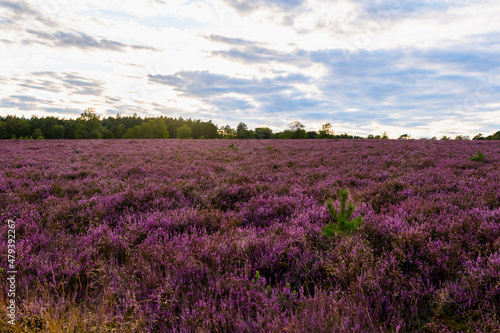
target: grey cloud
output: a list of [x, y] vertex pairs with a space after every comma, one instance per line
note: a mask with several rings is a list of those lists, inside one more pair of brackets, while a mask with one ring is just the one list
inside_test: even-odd
[[21, 13], [35, 14], [38, 12], [26, 2], [24, 1], [0, 1], [0, 6], [5, 8], [9, 8], [10, 9], [16, 13], [18, 13], [23, 14]]
[[149, 46], [141, 45], [133, 45], [103, 38], [99, 38], [91, 36], [83, 32], [65, 31], [61, 29], [54, 31], [53, 30], [60, 26], [50, 15], [44, 12], [42, 8], [30, 4], [22, 0], [13, 2], [11, 1], [0, 0], [0, 7], [6, 8], [12, 15], [0, 18], [3, 27], [17, 31], [25, 31], [35, 38], [29, 38], [22, 41], [23, 44], [40, 44], [48, 46], [67, 47], [74, 47], [82, 49], [100, 49], [110, 51], [125, 51], [128, 49], [158, 51], [159, 50]]
[[214, 34], [210, 34], [212, 35], [206, 37], [207, 39], [211, 41], [223, 43], [231, 45], [244, 46], [252, 46], [256, 44], [256, 42], [251, 41], [239, 38], [233, 38], [221, 35]]
[[106, 101], [106, 103], [113, 104], [121, 102], [122, 100], [121, 98], [106, 96], [105, 95]]
[[0, 100], [0, 107], [7, 108], [16, 108], [23, 111], [40, 109], [43, 105], [52, 104], [52, 102], [48, 100], [42, 100], [34, 97], [21, 95], [11, 95], [11, 96], [4, 98]]
[[184, 71], [171, 75], [148, 75], [150, 82], [171, 86], [178, 91], [188, 96], [207, 97], [229, 93], [237, 93], [246, 95], [265, 94], [286, 90], [290, 88], [290, 83], [295, 82], [301, 82], [307, 77], [301, 76], [300, 78], [294, 75], [282, 76], [272, 79], [249, 79], [235, 78], [224, 75], [216, 74], [205, 71], [192, 72], [188, 71]]
[[136, 49], [145, 49], [154, 50], [154, 48], [143, 46], [126, 44], [106, 39], [97, 39], [84, 33], [71, 33], [60, 31], [53, 33], [40, 31], [28, 30], [26, 31], [39, 39], [55, 46], [64, 47], [74, 47], [82, 49], [99, 49], [111, 51], [125, 51], [129, 47]]
[[[466, 50], [441, 50], [437, 49], [425, 51], [414, 50], [386, 50], [353, 52], [344, 57], [344, 50], [323, 50], [309, 53], [312, 61], [324, 64], [330, 73], [318, 81], [318, 87], [323, 94], [337, 101], [344, 109], [353, 108], [372, 112], [373, 116], [366, 119], [374, 119], [380, 114], [401, 114], [405, 116], [391, 120], [384, 120], [384, 124], [393, 124], [399, 126], [410, 126], [415, 116], [430, 116], [434, 121], [453, 118], [464, 119], [463, 115], [455, 110], [455, 106], [462, 104], [466, 97], [474, 98], [482, 76], [474, 76], [469, 73], [480, 71], [488, 73], [487, 68], [498, 65], [498, 60], [491, 55], [478, 55]], [[500, 102], [500, 96], [492, 94], [483, 100], [477, 102], [470, 111], [482, 109], [481, 103]], [[419, 66], [412, 66], [411, 63], [432, 64], [433, 70], [423, 69]], [[450, 69], [459, 72], [454, 75], [445, 75], [441, 73]], [[426, 120], [417, 120], [423, 124], [427, 122]]]
[[19, 95], [11, 95], [10, 98], [19, 100], [20, 102], [33, 103], [31, 102], [46, 103], [51, 103], [50, 101], [44, 100], [39, 99], [31, 96]]
[[65, 73], [60, 76], [61, 81], [65, 84], [66, 87], [72, 89], [74, 94], [85, 95], [102, 95], [104, 91], [104, 81], [85, 78], [74, 74], [69, 73]]
[[40, 8], [32, 5], [27, 2], [22, 0], [16, 1], [4, 1], [0, 1], [0, 6], [6, 9], [11, 12], [10, 16], [6, 18], [2, 18], [3, 23], [12, 28], [16, 28], [23, 27], [27, 25], [36, 26], [45, 25], [43, 26], [54, 27], [58, 25], [51, 17]]
[[366, 12], [373, 14], [383, 11], [387, 11], [395, 15], [402, 15], [402, 16], [410, 14], [423, 13], [432, 10], [445, 11], [452, 7], [463, 6], [471, 3], [471, 0], [455, 0], [451, 2], [446, 0], [437, 0], [415, 1], [405, 1], [383, 0], [376, 1], [368, 0], [352, 0], [353, 2], [358, 3], [364, 8]]
[[301, 67], [310, 65], [311, 61], [306, 57], [307, 53], [300, 50], [293, 52], [283, 52], [267, 48], [254, 45], [249, 45], [249, 46], [230, 48], [232, 49], [221, 51], [214, 51], [210, 54], [214, 56], [219, 56], [228, 59], [245, 63], [264, 63], [269, 62], [292, 63]]
[[249, 12], [257, 9], [264, 8], [277, 8], [281, 10], [290, 10], [303, 4], [306, 0], [258, 0], [254, 1], [240, 0], [224, 0], [224, 2], [235, 9], [240, 12]]
[[253, 108], [253, 105], [246, 100], [244, 100], [237, 98], [227, 97], [223, 97], [221, 98], [217, 98], [213, 99], [212, 103], [219, 109], [222, 110], [248, 110]]
[[[307, 83], [311, 81], [310, 77], [298, 73], [262, 79], [249, 79], [237, 78], [203, 71], [205, 72], [179, 72], [172, 75], [149, 75], [149, 81], [156, 83], [170, 86], [183, 95], [199, 99], [223, 112], [229, 112], [237, 110], [249, 112], [257, 112], [281, 114], [285, 112], [290, 113], [305, 112], [313, 109], [322, 110], [329, 106], [328, 102], [307, 97], [305, 93], [294, 87], [295, 83]], [[237, 94], [247, 96], [246, 98], [233, 97], [229, 94]], [[260, 105], [257, 109], [254, 105]]]
[[266, 62], [278, 60], [288, 56], [284, 53], [283, 53], [259, 47], [252, 46], [241, 49], [234, 48], [227, 51], [215, 51], [211, 54], [215, 56], [220, 56], [226, 58], [234, 60], [238, 60], [245, 63]]
[[14, 23], [15, 22], [11, 19], [6, 17], [0, 17], [0, 25], [4, 27], [8, 26]]
[[53, 72], [47, 71], [45, 72], [32, 72], [28, 78], [17, 76], [13, 77], [12, 81], [18, 85], [16, 86], [32, 89], [54, 92], [61, 92], [66, 91], [71, 95], [87, 95], [102, 96], [105, 91], [105, 81], [83, 77], [74, 73], [64, 72]]
[[106, 39], [102, 39], [98, 40], [93, 37], [83, 33], [71, 33], [59, 31], [54, 33], [40, 31], [28, 30], [26, 31], [35, 36], [39, 39], [43, 40], [55, 46], [64, 47], [75, 47], [83, 49], [101, 49], [111, 51], [124, 51], [128, 45]]
[[[317, 64], [322, 64], [327, 71], [326, 75], [315, 81], [321, 96], [314, 99], [309, 99], [292, 89], [288, 96], [283, 90], [271, 91], [265, 95], [258, 92], [254, 99], [260, 103], [262, 112], [271, 113], [281, 110], [322, 110], [326, 113], [359, 121], [375, 120], [396, 126], [415, 123], [414, 116], [431, 116], [435, 121], [453, 118], [464, 119], [454, 108], [462, 103], [466, 97], [475, 98], [475, 92], [481, 82], [488, 79], [487, 75], [496, 69], [495, 76], [500, 77], [500, 61], [493, 50], [480, 52], [454, 48], [422, 50], [416, 49], [400, 49], [350, 52], [342, 49], [335, 49], [312, 51], [297, 50], [291, 53], [284, 53], [252, 45], [235, 46], [229, 50], [212, 52], [214, 55], [245, 63], [285, 63], [301, 67]], [[491, 112], [483, 103], [500, 102], [499, 94], [490, 94], [487, 99], [476, 101], [472, 108], [480, 112]], [[197, 94], [197, 88], [187, 85], [179, 89]], [[403, 114], [404, 118], [391, 118], [383, 115], [396, 113]], [[169, 84], [177, 85], [176, 79], [182, 82], [183, 78], [173, 76]], [[482, 46], [479, 40], [476, 44], [478, 49], [487, 49], [488, 45]], [[458, 74], [452, 75], [442, 74], [450, 69]], [[282, 85], [276, 77], [272, 82], [277, 86]], [[233, 91], [239, 91], [239, 83], [235, 82]], [[347, 109], [358, 109], [359, 111], [342, 113]], [[425, 124], [426, 120], [416, 120], [417, 123]], [[414, 64], [433, 64], [431, 66], [411, 65]], [[253, 96], [252, 88], [249, 87], [249, 96]], [[206, 96], [216, 92], [208, 90]], [[483, 86], [483, 90], [492, 88]]]
[[[286, 63], [299, 67], [320, 64], [326, 69], [326, 75], [313, 81], [310, 77], [293, 74], [265, 80], [236, 78], [207, 72], [181, 72], [171, 75], [149, 76], [150, 81], [171, 86], [181, 94], [202, 100], [216, 109], [224, 112], [234, 110], [250, 112], [259, 104], [257, 112], [269, 115], [282, 114], [292, 115], [299, 111], [304, 119], [340, 119], [354, 123], [368, 123], [373, 121], [382, 124], [398, 126], [425, 126], [429, 121], [418, 117], [430, 117], [434, 121], [450, 119], [465, 120], [465, 116], [454, 106], [463, 104], [465, 98], [475, 98], [476, 90], [492, 69], [500, 68], [500, 61], [493, 51], [478, 52], [455, 48], [422, 50], [418, 49], [400, 49], [350, 52], [346, 50], [338, 49], [311, 51], [300, 50], [290, 53], [283, 53], [255, 45], [233, 43], [234, 47], [227, 51], [217, 51], [212, 54], [244, 63]], [[495, 111], [487, 104], [500, 102], [500, 96], [496, 93], [474, 103], [470, 111], [484, 114]], [[321, 94], [311, 98], [294, 87], [295, 83], [313, 83]], [[227, 94], [242, 94], [247, 98], [238, 98]], [[486, 49], [478, 41], [477, 49]], [[493, 74], [500, 78], [500, 69]], [[451, 70], [456, 74], [445, 74]]]
[[161, 51], [162, 50], [153, 47], [142, 45], [129, 45], [132, 49], [141, 50], [159, 51]]
[[48, 80], [38, 80], [24, 79], [14, 78], [13, 81], [15, 81], [22, 82], [17, 84], [18, 86], [33, 89], [54, 92], [60, 92], [62, 91], [62, 87], [58, 84]]
[[16, 2], [10, 1], [0, 1], [0, 7], [3, 7], [9, 9], [15, 13], [20, 14], [38, 14], [38, 11], [34, 9], [31, 5], [24, 1], [14, 1]]
[[286, 26], [294, 26], [294, 21], [296, 19], [292, 16], [288, 15], [283, 18], [282, 24]]

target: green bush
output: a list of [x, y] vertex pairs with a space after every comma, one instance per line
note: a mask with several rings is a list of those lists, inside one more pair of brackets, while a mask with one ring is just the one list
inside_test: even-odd
[[359, 216], [351, 220], [351, 217], [354, 211], [354, 207], [352, 203], [353, 202], [349, 202], [347, 207], [346, 207], [348, 195], [347, 189], [343, 189], [339, 191], [339, 195], [341, 200], [340, 211], [338, 212], [334, 209], [332, 200], [327, 201], [327, 207], [335, 223], [330, 221], [327, 225], [322, 228], [322, 234], [327, 237], [331, 237], [337, 234], [343, 235], [352, 233], [352, 232], [360, 227], [363, 222], [361, 216]]
[[480, 151], [479, 151], [476, 156], [472, 157], [471, 159], [472, 161], [476, 161], [480, 162], [485, 160], [485, 158], [484, 154]]

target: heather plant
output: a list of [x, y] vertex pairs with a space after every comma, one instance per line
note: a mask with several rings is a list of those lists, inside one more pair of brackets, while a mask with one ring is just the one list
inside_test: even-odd
[[340, 209], [338, 212], [333, 206], [332, 200], [327, 200], [327, 207], [335, 224], [330, 221], [327, 225], [322, 228], [323, 235], [327, 237], [331, 237], [337, 234], [343, 235], [352, 233], [354, 231], [359, 228], [363, 221], [361, 216], [357, 216], [356, 218], [352, 219], [351, 218], [354, 211], [354, 207], [351, 201], [347, 204], [348, 194], [348, 189], [342, 189], [339, 191], [340, 201]]
[[232, 151], [237, 151], [238, 149], [232, 142], [228, 147], [228, 148], [234, 150]]
[[[291, 332], [496, 332], [500, 326], [500, 255], [500, 194], [500, 147], [495, 142], [464, 140], [431, 141], [363, 140], [273, 141], [273, 150], [266, 151], [261, 141], [235, 141], [242, 154], [234, 154], [223, 140], [136, 140], [3, 141], [0, 149], [0, 239], [0, 282], [0, 332], [279, 332], [285, 330]], [[17, 327], [7, 324], [8, 285], [5, 281], [8, 264], [7, 218], [16, 220], [17, 270], [16, 291]], [[323, 225], [337, 226], [340, 215], [348, 223], [358, 215], [362, 218], [364, 232], [330, 240], [321, 235]], [[356, 192], [356, 201], [349, 197], [333, 196], [332, 187]], [[489, 163], [477, 163], [469, 160], [480, 149]], [[329, 207], [324, 199], [334, 197]], [[348, 235], [348, 230], [332, 234]]]

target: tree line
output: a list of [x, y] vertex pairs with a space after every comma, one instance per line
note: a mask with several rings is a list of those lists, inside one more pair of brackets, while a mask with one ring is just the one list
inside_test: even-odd
[[[101, 118], [93, 108], [88, 108], [76, 119], [67, 119], [50, 116], [46, 117], [33, 116], [29, 119], [22, 117], [12, 116], [0, 117], [0, 139], [117, 139], [168, 138], [191, 139], [364, 139], [364, 137], [350, 135], [346, 133], [336, 134], [329, 123], [323, 124], [319, 131], [306, 131], [304, 125], [297, 121], [288, 124], [288, 128], [283, 131], [274, 133], [269, 127], [259, 127], [252, 130], [245, 123], [240, 122], [235, 129], [228, 125], [219, 127], [211, 121], [205, 121], [189, 119], [166, 117], [143, 118], [136, 115], [122, 117], [119, 113], [116, 117]], [[500, 140], [500, 130], [494, 134], [485, 137], [481, 133], [475, 136], [472, 140]], [[382, 135], [368, 135], [367, 139], [390, 139], [385, 131]], [[457, 135], [454, 140], [469, 140], [469, 136]], [[403, 134], [398, 139], [411, 139], [411, 135]], [[440, 140], [451, 140], [451, 137], [443, 136]]]
[[145, 138], [159, 138], [214, 139], [219, 137], [217, 126], [210, 121], [206, 122], [199, 120], [167, 117], [145, 118], [140, 117], [135, 114], [131, 116], [123, 116], [119, 114], [115, 117], [102, 118], [96, 114], [94, 108], [88, 108], [76, 119], [69, 119], [54, 117], [41, 117], [33, 116], [29, 119], [12, 116], [0, 117], [0, 139], [100, 139]]

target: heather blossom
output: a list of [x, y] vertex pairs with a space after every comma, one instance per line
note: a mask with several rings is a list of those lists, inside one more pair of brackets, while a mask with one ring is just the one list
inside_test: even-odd
[[[500, 146], [494, 142], [477, 141], [371, 140], [264, 141], [235, 139], [231, 148], [225, 140], [168, 140], [3, 141], [0, 156], [0, 211], [2, 218], [16, 220], [17, 246], [17, 326], [12, 328], [6, 316], [7, 283], [5, 274], [1, 273], [0, 331], [23, 332], [199, 332], [465, 332], [492, 332], [500, 328], [500, 192]], [[322, 228], [338, 224], [331, 211], [341, 211], [340, 189], [347, 189], [352, 207], [348, 221], [360, 217], [355, 232], [335, 233], [335, 237], [324, 237]], [[0, 267], [7, 265], [7, 223], [1, 223]], [[479, 150], [484, 158], [473, 160]]]

